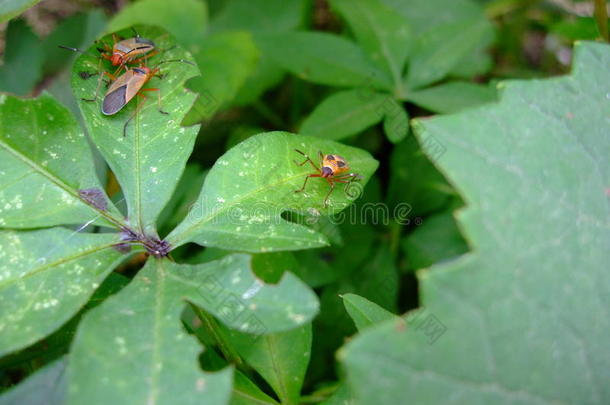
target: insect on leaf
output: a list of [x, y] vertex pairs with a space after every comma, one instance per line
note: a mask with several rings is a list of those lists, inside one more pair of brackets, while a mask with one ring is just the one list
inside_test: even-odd
[[[174, 247], [192, 241], [202, 245], [253, 252], [302, 249], [322, 246], [327, 243], [325, 237], [306, 226], [288, 221], [281, 216], [285, 212], [295, 212], [316, 216], [338, 212], [347, 207], [360, 196], [367, 181], [379, 164], [365, 151], [318, 138], [296, 135], [283, 132], [272, 132], [256, 135], [237, 145], [220, 158], [207, 175], [199, 197], [186, 218], [167, 238]], [[314, 162], [319, 162], [318, 151], [337, 154], [346, 158], [351, 169], [363, 178], [349, 184], [337, 184], [335, 192], [330, 196], [328, 208], [324, 208], [324, 199], [329, 191], [329, 185], [323, 178], [310, 178], [306, 188], [301, 194], [294, 192], [301, 188], [307, 175], [316, 171], [308, 162], [299, 167], [295, 162], [302, 163], [304, 158], [297, 149], [309, 155]]]
[[[108, 61], [100, 60], [97, 48], [100, 44], [94, 45], [76, 60], [72, 74], [72, 87], [84, 117], [89, 134], [116, 176], [127, 201], [129, 219], [132, 225], [149, 234], [153, 234], [157, 217], [173, 191], [192, 149], [199, 126], [185, 128], [180, 125], [185, 114], [192, 104], [196, 96], [184, 88], [184, 81], [200, 73], [195, 65], [181, 62], [170, 62], [159, 65], [162, 78], [154, 76], [143, 88], [159, 88], [162, 109], [166, 114], [160, 112], [155, 91], [146, 92], [146, 99], [135, 96], [116, 114], [110, 116], [102, 114], [101, 107], [105, 91], [104, 85], [93, 102], [82, 100], [95, 97], [99, 76], [87, 77], [87, 74], [102, 74], [102, 71], [114, 72], [117, 67], [112, 67]], [[163, 61], [186, 60], [193, 63], [190, 55], [178, 45], [168, 33], [157, 28], [137, 26], [136, 30], [142, 37], [153, 41], [160, 52], [145, 61], [151, 69]], [[132, 30], [118, 31], [119, 36], [128, 38], [134, 35]], [[105, 36], [101, 41], [112, 45], [112, 36]], [[145, 103], [135, 115], [136, 104]]]

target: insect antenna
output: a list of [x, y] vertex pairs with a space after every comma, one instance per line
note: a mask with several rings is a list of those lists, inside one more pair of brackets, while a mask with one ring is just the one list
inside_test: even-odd
[[86, 52], [74, 47], [70, 47], [62, 45], [58, 45], [58, 47], [63, 49], [70, 50], [70, 51], [84, 54]]

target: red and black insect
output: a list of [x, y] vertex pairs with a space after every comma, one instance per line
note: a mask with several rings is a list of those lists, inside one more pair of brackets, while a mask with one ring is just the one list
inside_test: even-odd
[[346, 173], [350, 170], [349, 166], [344, 158], [335, 154], [329, 154], [325, 155], [319, 152], [319, 156], [321, 162], [319, 166], [315, 164], [307, 154], [299, 150], [294, 150], [307, 158], [301, 163], [295, 162], [298, 166], [302, 166], [308, 162], [317, 172], [306, 175], [302, 188], [294, 191], [296, 193], [304, 191], [309, 178], [314, 177], [320, 177], [325, 179], [331, 187], [324, 200], [324, 207], [328, 207], [328, 199], [333, 191], [336, 183], [350, 183], [361, 178], [360, 174], [354, 173]]
[[[127, 72], [116, 78], [107, 73], [105, 73], [111, 77], [112, 81], [104, 97], [101, 110], [104, 115], [113, 115], [117, 113], [132, 99], [137, 95], [147, 99], [143, 93], [147, 91], [157, 91], [158, 99], [158, 109], [161, 114], [168, 114], [161, 107], [161, 97], [159, 88], [142, 88], [152, 77], [158, 76], [159, 64], [170, 62], [181, 62], [191, 64], [191, 62], [180, 59], [159, 62], [153, 69], [146, 66], [128, 69]], [[139, 104], [134, 113], [125, 123], [123, 131], [123, 136], [125, 136], [127, 126], [129, 123], [142, 107], [144, 103]]]

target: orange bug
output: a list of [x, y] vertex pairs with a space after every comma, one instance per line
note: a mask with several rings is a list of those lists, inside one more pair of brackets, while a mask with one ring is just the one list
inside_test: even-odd
[[345, 159], [339, 155], [333, 154], [327, 154], [325, 155], [319, 152], [319, 156], [321, 161], [320, 166], [316, 165], [306, 153], [296, 149], [294, 150], [307, 158], [301, 163], [295, 162], [298, 166], [302, 166], [308, 162], [317, 172], [306, 175], [302, 188], [294, 191], [296, 193], [304, 191], [309, 178], [316, 177], [321, 177], [325, 179], [331, 187], [324, 200], [324, 207], [328, 207], [328, 199], [333, 191], [336, 183], [350, 183], [361, 178], [360, 174], [354, 173], [347, 173], [350, 169]]
[[[107, 73], [113, 81], [110, 85], [104, 97], [101, 110], [104, 115], [113, 115], [117, 113], [132, 99], [137, 95], [147, 98], [142, 92], [149, 91], [158, 91], [158, 108], [160, 113], [165, 114], [169, 114], [161, 109], [161, 100], [160, 89], [156, 88], [149, 88], [143, 89], [143, 86], [154, 76], [158, 75], [160, 64], [170, 62], [182, 62], [192, 64], [191, 62], [180, 59], [159, 62], [156, 67], [151, 68], [144, 66], [129, 69], [122, 75], [116, 78]], [[126, 129], [129, 123], [145, 103], [141, 103], [136, 109], [132, 115], [126, 122], [123, 129], [123, 136], [126, 136]]]
[[[109, 60], [113, 66], [118, 66], [114, 73], [110, 74], [104, 71], [100, 75], [94, 97], [90, 99], [83, 98], [84, 101], [94, 101], [97, 97], [103, 76], [105, 75], [113, 80], [122, 69], [128, 70], [126, 65], [129, 63], [139, 63], [147, 58], [154, 56], [159, 51], [150, 52], [155, 49], [155, 45], [153, 41], [140, 37], [136, 30], [132, 28], [136, 36], [128, 39], [121, 39], [114, 34], [113, 35], [114, 44], [111, 48], [107, 43], [103, 43], [103, 48], [97, 48], [101, 57], [98, 72], [101, 68], [101, 59]], [[85, 53], [76, 48], [61, 45], [58, 47], [80, 53]], [[85, 72], [79, 73], [83, 79], [86, 79], [99, 73], [92, 74]]]
[[118, 38], [113, 33], [114, 44], [112, 48], [107, 44], [103, 44], [103, 48], [97, 48], [100, 53], [102, 58], [110, 61], [113, 66], [119, 66], [117, 70], [114, 74], [116, 75], [128, 63], [138, 63], [144, 58], [151, 57], [157, 53], [156, 51], [146, 55], [147, 53], [152, 51], [155, 47], [154, 42], [150, 40], [140, 37], [136, 32], [136, 37], [117, 41]]

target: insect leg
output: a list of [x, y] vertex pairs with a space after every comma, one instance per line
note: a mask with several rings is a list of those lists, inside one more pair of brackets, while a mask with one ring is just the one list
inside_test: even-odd
[[128, 119], [125, 123], [123, 129], [123, 138], [124, 136], [125, 138], [126, 134], [127, 127], [130, 122], [138, 113], [144, 105], [147, 98], [143, 93], [138, 93], [138, 95], [145, 99], [141, 102], [143, 103], [138, 103], [138, 104], [134, 112]]
[[303, 166], [305, 163], [309, 162], [315, 170], [319, 171], [320, 170], [318, 166], [317, 167], [313, 161], [312, 161], [308, 155], [303, 152], [299, 150], [295, 149], [295, 151], [301, 154], [306, 157], [306, 160], [301, 163], [294, 161], [298, 166]]
[[310, 174], [306, 176], [305, 180], [301, 189], [296, 190], [294, 191], [295, 193], [304, 191], [305, 188], [308, 180], [311, 177], [321, 177], [321, 175], [317, 173], [313, 174]]
[[[92, 102], [96, 100], [98, 95], [102, 80], [104, 76], [108, 76], [112, 81], [116, 80], [115, 76], [109, 73], [104, 71], [99, 76], [97, 85], [95, 93], [93, 99], [81, 98], [83, 101]], [[101, 58], [100, 61], [98, 65], [98, 72], [101, 68]]]
[[148, 91], [157, 91], [158, 99], [158, 109], [160, 113], [165, 114], [169, 114], [169, 113], [162, 110], [161, 105], [161, 100], [160, 89], [158, 88], [145, 88], [147, 89], [142, 89], [141, 92]]
[[324, 200], [324, 207], [325, 209], [328, 205], [328, 200], [330, 196], [334, 190], [335, 184], [335, 182], [342, 182], [337, 180], [327, 178], [327, 180], [330, 186], [330, 189], [326, 196]]

